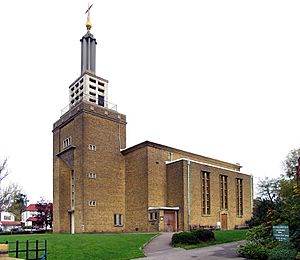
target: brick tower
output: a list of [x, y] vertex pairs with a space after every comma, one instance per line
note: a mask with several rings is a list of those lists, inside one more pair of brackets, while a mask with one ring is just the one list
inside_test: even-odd
[[69, 87], [69, 104], [58, 121], [53, 124], [53, 190], [54, 212], [54, 232], [71, 233], [94, 232], [107, 232], [122, 231], [125, 211], [125, 162], [120, 150], [126, 147], [126, 116], [117, 112], [116, 107], [107, 101], [108, 80], [96, 76], [96, 40], [91, 33], [90, 12], [89, 6], [86, 28], [88, 32], [81, 38], [81, 75]]

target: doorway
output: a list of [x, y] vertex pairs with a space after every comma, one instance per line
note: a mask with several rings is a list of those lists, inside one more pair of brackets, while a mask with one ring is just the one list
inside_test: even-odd
[[174, 211], [170, 212], [172, 211], [165, 211], [164, 214], [164, 231], [167, 232], [175, 232], [176, 228], [175, 212]]
[[226, 213], [222, 213], [224, 214], [221, 214], [221, 229], [223, 230], [227, 230], [228, 228], [227, 214]]

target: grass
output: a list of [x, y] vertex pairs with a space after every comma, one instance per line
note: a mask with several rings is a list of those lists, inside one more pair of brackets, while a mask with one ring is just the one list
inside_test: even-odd
[[[74, 260], [85, 259], [129, 259], [143, 257], [144, 255], [140, 248], [151, 238], [156, 234], [77, 234], [73, 235], [67, 234], [42, 234], [40, 235], [18, 235], [0, 236], [0, 241], [6, 242], [6, 240], [10, 242], [31, 240], [30, 241], [40, 240], [39, 241], [47, 240], [48, 248], [48, 260], [61, 259], [70, 259]], [[13, 250], [13, 245], [10, 245], [10, 250]], [[11, 258], [15, 256], [14, 254], [10, 254]], [[24, 244], [21, 248], [25, 248]], [[30, 248], [34, 248], [33, 244]], [[18, 256], [22, 258], [22, 254]]]
[[215, 240], [209, 241], [194, 245], [189, 245], [179, 244], [175, 246], [180, 247], [187, 249], [200, 248], [209, 246], [214, 245], [232, 242], [244, 240], [246, 238], [246, 234], [248, 230], [230, 230], [222, 231], [216, 230], [218, 231], [213, 231], [215, 235]]

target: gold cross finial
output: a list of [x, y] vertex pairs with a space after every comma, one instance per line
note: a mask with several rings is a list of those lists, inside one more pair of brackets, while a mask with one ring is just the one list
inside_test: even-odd
[[84, 13], [88, 13], [86, 25], [88, 31], [90, 31], [90, 30], [92, 26], [90, 19], [90, 10], [93, 5], [92, 3], [92, 5], [88, 4], [88, 8], [86, 12]]

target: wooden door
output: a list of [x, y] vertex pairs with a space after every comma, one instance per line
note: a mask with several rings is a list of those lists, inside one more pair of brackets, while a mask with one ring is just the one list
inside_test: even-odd
[[174, 232], [175, 230], [175, 213], [173, 212], [165, 212], [164, 215], [164, 231], [167, 232]]
[[227, 222], [227, 215], [228, 214], [224, 213], [222, 214], [221, 215], [221, 229], [223, 230], [227, 230], [228, 229]]

